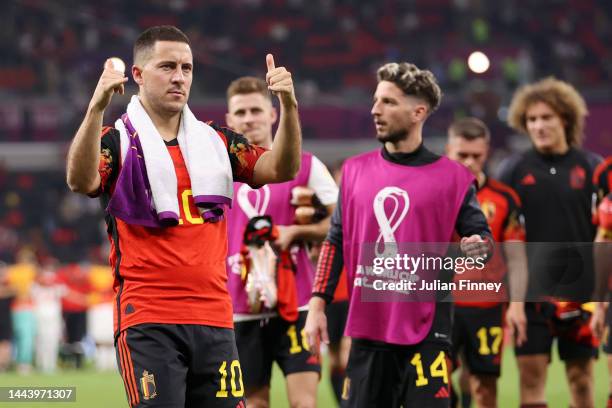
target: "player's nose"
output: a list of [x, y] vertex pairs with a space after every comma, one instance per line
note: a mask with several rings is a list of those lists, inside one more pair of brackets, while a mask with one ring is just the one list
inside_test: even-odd
[[185, 76], [181, 69], [179, 68], [175, 70], [171, 78], [172, 82], [177, 83], [184, 83], [185, 81]]
[[254, 115], [250, 112], [247, 112], [244, 116], [244, 121], [247, 123], [253, 123], [254, 119]]
[[375, 102], [372, 107], [371, 111], [371, 115], [376, 117], [381, 115], [381, 111], [380, 104], [379, 104]]
[[544, 127], [544, 121], [541, 119], [539, 118], [535, 120], [532, 125], [534, 130], [539, 131], [543, 129]]

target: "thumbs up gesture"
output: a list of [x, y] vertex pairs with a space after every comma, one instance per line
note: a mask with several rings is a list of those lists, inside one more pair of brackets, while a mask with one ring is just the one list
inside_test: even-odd
[[287, 106], [293, 106], [297, 105], [291, 73], [284, 67], [276, 67], [273, 55], [267, 53], [266, 58], [267, 72], [266, 77], [266, 81], [268, 85], [268, 88], [272, 93], [278, 97], [282, 105]]
[[129, 80], [122, 71], [117, 71], [112, 59], [107, 59], [104, 65], [104, 69], [101, 75], [91, 100], [90, 103], [90, 107], [96, 108], [97, 110], [102, 111], [108, 106], [114, 93], [124, 94], [124, 84]]

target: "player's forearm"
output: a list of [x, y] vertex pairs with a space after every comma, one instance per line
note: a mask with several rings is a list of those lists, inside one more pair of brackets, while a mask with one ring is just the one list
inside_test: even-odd
[[339, 281], [344, 265], [342, 247], [338, 247], [327, 240], [322, 244], [315, 277], [313, 285], [313, 296], [317, 296], [323, 298], [329, 303], [333, 298], [334, 293]]
[[281, 112], [279, 122], [279, 126], [275, 135], [273, 147], [271, 151], [272, 161], [276, 174], [277, 182], [281, 182], [290, 180], [294, 178], [299, 170], [301, 162], [301, 131], [298, 113], [297, 103], [294, 99], [287, 101], [283, 101], [280, 108]]
[[295, 240], [316, 242], [320, 242], [324, 240], [329, 230], [330, 226], [330, 220], [331, 216], [329, 216], [319, 222], [314, 224], [302, 225], [296, 225]]
[[510, 301], [517, 302], [524, 302], [526, 297], [528, 277], [528, 268], [526, 251], [524, 242], [515, 241], [517, 242], [506, 242], [504, 245], [504, 251], [506, 258], [506, 264], [508, 269], [508, 273], [510, 288]]
[[603, 228], [599, 228], [596, 237], [594, 247], [594, 258], [595, 280], [595, 291], [593, 300], [598, 301], [606, 300], [610, 270], [610, 265], [612, 265], [612, 243], [606, 239], [606, 232]]
[[457, 217], [455, 228], [458, 234], [462, 237], [469, 237], [472, 235], [479, 235], [483, 239], [488, 239], [493, 242], [491, 231], [476, 196], [476, 190], [475, 186], [470, 186], [465, 196]]
[[72, 142], [68, 153], [67, 162], [67, 184], [72, 191], [86, 194], [96, 190], [99, 187], [100, 179], [98, 172], [98, 166], [100, 154], [100, 133], [102, 128], [103, 112], [95, 108], [89, 107], [85, 117], [78, 130]]

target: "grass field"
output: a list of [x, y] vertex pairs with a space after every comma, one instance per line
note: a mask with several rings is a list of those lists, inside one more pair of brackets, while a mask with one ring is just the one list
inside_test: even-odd
[[[119, 376], [115, 373], [98, 373], [91, 371], [68, 371], [52, 375], [45, 375], [35, 374], [25, 377], [19, 376], [13, 373], [5, 374], [0, 374], [0, 387], [19, 386], [76, 386], [77, 401], [70, 403], [6, 403], [0, 402], [0, 408], [50, 407], [55, 408], [106, 408], [127, 407], [126, 399], [122, 382]], [[499, 408], [513, 407], [518, 407], [518, 380], [516, 364], [512, 351], [508, 349], [504, 357], [503, 374], [499, 384]], [[550, 366], [547, 392], [549, 408], [568, 407], [568, 393], [563, 367], [556, 359]], [[601, 355], [597, 362], [595, 371], [596, 387], [596, 407], [604, 407], [607, 396], [608, 375], [605, 355]], [[272, 389], [272, 408], [280, 408], [287, 406], [285, 389], [280, 371], [275, 366]], [[319, 408], [335, 407], [335, 402], [328, 380], [323, 380], [319, 389]], [[328, 377], [324, 372], [324, 378]]]

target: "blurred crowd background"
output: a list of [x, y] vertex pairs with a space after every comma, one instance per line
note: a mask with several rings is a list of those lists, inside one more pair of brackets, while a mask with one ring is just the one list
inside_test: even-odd
[[[92, 351], [108, 346], [86, 315], [98, 313], [96, 320], [108, 325], [112, 279], [106, 260], [108, 253], [106, 233], [99, 202], [69, 192], [65, 184], [64, 161], [67, 145], [76, 131], [107, 57], [118, 56], [131, 65], [131, 47], [139, 32], [152, 25], [173, 24], [185, 31], [191, 39], [196, 68], [189, 106], [201, 118], [224, 124], [225, 90], [230, 81], [241, 75], [265, 76], [265, 53], [273, 52], [278, 65], [284, 65], [294, 74], [306, 146], [333, 167], [343, 158], [376, 145], [370, 111], [376, 68], [388, 61], [410, 61], [435, 73], [445, 94], [440, 110], [427, 121], [425, 129], [426, 144], [441, 152], [447, 126], [453, 118], [471, 114], [482, 119], [491, 127], [494, 152], [491, 168], [499, 159], [529, 146], [527, 138], [513, 133], [505, 124], [506, 107], [516, 87], [551, 74], [570, 82], [585, 96], [589, 106], [586, 147], [604, 156], [612, 153], [612, 131], [608, 123], [612, 110], [612, 2], [605, 0], [286, 0], [209, 0], [93, 1], [5, 0], [0, 7], [0, 271], [0, 371], [12, 366], [25, 373], [35, 364], [42, 370], [53, 370], [58, 362], [36, 361], [36, 341], [44, 331], [36, 322], [57, 320], [59, 326], [44, 338], [51, 338], [61, 364], [81, 365], [83, 356], [99, 355], [99, 368], [109, 367], [109, 355]], [[478, 49], [490, 57], [491, 67], [483, 74], [472, 73], [467, 64], [467, 56]], [[131, 81], [124, 97], [116, 97], [104, 121], [111, 124], [136, 88]], [[13, 341], [2, 340], [2, 330], [10, 330]]]

